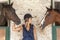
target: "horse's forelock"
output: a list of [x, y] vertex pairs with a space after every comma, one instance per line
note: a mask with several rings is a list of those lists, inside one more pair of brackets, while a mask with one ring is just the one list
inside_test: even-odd
[[6, 3], [6, 5], [2, 4], [2, 7], [5, 8], [11, 8], [12, 6], [11, 5], [7, 5]]

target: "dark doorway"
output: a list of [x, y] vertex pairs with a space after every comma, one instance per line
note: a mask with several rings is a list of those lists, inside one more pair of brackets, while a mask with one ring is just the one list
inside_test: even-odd
[[[59, 10], [57, 11], [60, 12], [60, 2], [55, 2], [55, 9]], [[57, 22], [55, 22], [56, 27], [57, 26], [60, 26], [60, 24]]]
[[55, 2], [55, 9], [57, 9], [60, 13], [60, 2]]
[[56, 27], [57, 26], [60, 26], [60, 24], [57, 22], [55, 22]]

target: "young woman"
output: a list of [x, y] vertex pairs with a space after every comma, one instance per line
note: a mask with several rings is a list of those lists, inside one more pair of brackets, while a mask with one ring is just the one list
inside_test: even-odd
[[16, 27], [15, 23], [13, 26], [13, 31], [18, 31], [23, 30], [23, 40], [37, 40], [36, 33], [36, 29], [34, 25], [32, 23], [32, 16], [29, 14], [25, 14], [24, 19], [25, 21], [26, 22], [18, 27]]

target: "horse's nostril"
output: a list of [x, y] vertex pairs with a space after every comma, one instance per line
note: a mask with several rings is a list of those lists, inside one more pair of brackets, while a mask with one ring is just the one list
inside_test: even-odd
[[16, 22], [17, 25], [21, 24], [21, 21], [20, 20]]

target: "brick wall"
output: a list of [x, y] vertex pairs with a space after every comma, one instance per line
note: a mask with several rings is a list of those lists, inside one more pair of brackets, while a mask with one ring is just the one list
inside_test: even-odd
[[[50, 24], [48, 28], [48, 25], [44, 30], [44, 32], [39, 31], [39, 27], [38, 23], [41, 21], [44, 16], [45, 13], [47, 9], [46, 10], [46, 6], [49, 7], [50, 5], [50, 0], [11, 0], [11, 2], [14, 2], [13, 6], [16, 10], [16, 12], [19, 18], [21, 19], [22, 23], [24, 22], [23, 17], [26, 13], [29, 13], [34, 17], [33, 20], [32, 24], [33, 22], [36, 26], [37, 32], [37, 40], [52, 40], [52, 29]], [[11, 39], [9, 40], [22, 40], [23, 36], [21, 35], [23, 35], [21, 30], [21, 32], [13, 32], [11, 28]], [[13, 22], [11, 20], [11, 27], [12, 29]]]

